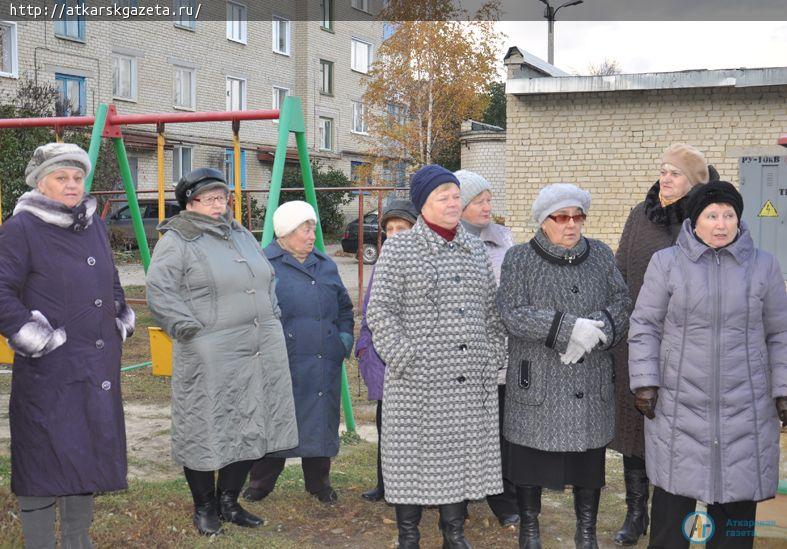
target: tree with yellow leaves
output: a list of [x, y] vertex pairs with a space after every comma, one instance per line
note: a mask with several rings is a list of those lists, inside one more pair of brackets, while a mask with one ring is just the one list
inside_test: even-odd
[[364, 99], [373, 154], [377, 165], [404, 161], [418, 166], [432, 162], [457, 142], [461, 123], [464, 119], [481, 117], [488, 101], [486, 91], [497, 75], [498, 37], [494, 25], [499, 13], [499, 0], [491, 0], [472, 16], [454, 6], [452, 0], [390, 0], [379, 17], [393, 25], [393, 32], [380, 46], [366, 83], [367, 87]]

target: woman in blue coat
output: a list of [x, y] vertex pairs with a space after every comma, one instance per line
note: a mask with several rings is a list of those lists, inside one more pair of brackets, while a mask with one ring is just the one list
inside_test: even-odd
[[314, 248], [317, 217], [312, 207], [307, 202], [293, 201], [282, 205], [274, 212], [273, 223], [277, 240], [266, 247], [265, 253], [274, 268], [276, 276], [276, 293], [282, 314], [281, 319], [287, 347], [300, 445], [291, 450], [271, 453], [256, 462], [251, 471], [249, 486], [243, 496], [250, 501], [259, 501], [272, 491], [288, 457], [301, 457], [306, 490], [324, 503], [336, 502], [337, 496], [329, 481], [330, 458], [338, 454], [339, 446], [338, 434], [342, 361], [352, 350], [354, 321], [351, 301], [334, 262], [326, 255]]
[[127, 307], [114, 263], [105, 226], [96, 214], [96, 199], [85, 193], [84, 178], [92, 166], [86, 152], [74, 144], [52, 143], [37, 148], [26, 170], [26, 182], [33, 189], [19, 198], [12, 217], [0, 228], [0, 330], [15, 352], [9, 412], [11, 439], [11, 490], [18, 498], [26, 547], [55, 547], [55, 503], [59, 508], [62, 547], [91, 547], [88, 532], [92, 519], [92, 493], [127, 489], [126, 443], [120, 385], [121, 344], [134, 330], [134, 312]]

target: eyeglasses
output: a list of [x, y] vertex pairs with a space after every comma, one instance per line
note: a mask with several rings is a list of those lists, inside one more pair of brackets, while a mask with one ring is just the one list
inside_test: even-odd
[[560, 225], [567, 224], [569, 220], [573, 220], [576, 225], [585, 221], [588, 216], [584, 213], [580, 213], [572, 216], [566, 214], [548, 215], [548, 217]]
[[219, 195], [215, 196], [211, 196], [199, 198], [194, 198], [193, 201], [198, 202], [206, 206], [211, 206], [217, 203], [221, 205], [226, 205], [229, 200], [229, 196], [225, 195]]

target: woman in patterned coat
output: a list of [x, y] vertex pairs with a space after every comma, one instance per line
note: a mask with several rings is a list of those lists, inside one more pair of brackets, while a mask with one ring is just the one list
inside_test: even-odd
[[497, 301], [501, 316], [509, 332], [509, 360], [503, 436], [508, 440], [506, 478], [515, 484], [520, 514], [520, 548], [536, 549], [541, 547], [538, 522], [543, 487], [562, 491], [567, 484], [573, 486], [576, 518], [575, 545], [584, 549], [597, 549], [596, 522], [601, 488], [605, 482], [605, 447], [614, 434], [614, 393], [612, 360], [608, 350], [626, 334], [631, 301], [611, 251], [603, 242], [583, 237], [581, 232], [590, 204], [590, 194], [574, 185], [558, 183], [542, 188], [533, 206], [533, 219], [542, 227], [529, 243], [511, 247], [503, 263]]
[[495, 277], [481, 240], [468, 234], [459, 223], [461, 212], [459, 183], [454, 174], [439, 166], [429, 164], [412, 175], [410, 198], [420, 214], [414, 227], [387, 240], [377, 265], [366, 317], [378, 352], [386, 364], [382, 429], [382, 464], [387, 502], [395, 504], [400, 548], [414, 549], [419, 546], [418, 526], [423, 505], [438, 505], [445, 548], [470, 548], [464, 536], [464, 501], [502, 492], [498, 430], [497, 369], [503, 357], [504, 331], [495, 306]]

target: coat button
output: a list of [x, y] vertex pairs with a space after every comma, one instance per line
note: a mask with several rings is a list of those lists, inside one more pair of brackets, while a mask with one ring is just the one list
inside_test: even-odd
[[95, 343], [95, 347], [100, 350], [104, 348], [104, 342], [102, 339], [98, 339]]
[[584, 393], [580, 391], [578, 392], [576, 392], [575, 395], [576, 398], [581, 399], [584, 397]]
[[466, 381], [466, 377], [462, 375], [460, 375], [460, 376], [456, 378], [456, 381], [460, 383], [464, 383]]
[[313, 279], [311, 282], [311, 285], [315, 285], [316, 283], [315, 279], [314, 281]]
[[466, 344], [462, 344], [458, 347], [460, 351], [465, 351], [467, 350], [467, 346]]
[[449, 249], [453, 249], [454, 248], [454, 244], [451, 242], [452, 243], [448, 243], [448, 247]]
[[289, 338], [293, 338], [294, 337], [292, 333], [290, 332], [288, 332], [287, 335]]
[[259, 322], [258, 318], [255, 317], [253, 321], [255, 327], [259, 327]]
[[97, 299], [94, 301], [94, 305], [97, 307], [102, 307], [103, 303], [104, 302], [100, 299]]
[[576, 294], [577, 293], [579, 292], [579, 288], [575, 285], [571, 287], [571, 292]]
[[245, 290], [245, 293], [250, 294], [255, 294], [256, 292], [256, 290], [254, 289], [249, 289]]
[[261, 354], [261, 352], [259, 351], [257, 351], [254, 356], [257, 357], [259, 357]]
[[94, 266], [96, 262], [96, 259], [93, 257], [91, 256], [87, 258], [87, 264], [90, 266]]
[[457, 311], [458, 314], [462, 316], [464, 315], [464, 310], [463, 308], [459, 308]]
[[458, 283], [461, 281], [461, 277], [458, 275], [457, 274], [454, 278], [454, 280], [457, 284]]
[[321, 391], [319, 393], [318, 391], [318, 396], [321, 397], [325, 394]]
[[317, 354], [316, 356], [318, 359], [322, 359], [322, 355], [321, 354]]
[[101, 387], [103, 390], [108, 391], [111, 389], [111, 382], [107, 380], [106, 380], [102, 382]]

